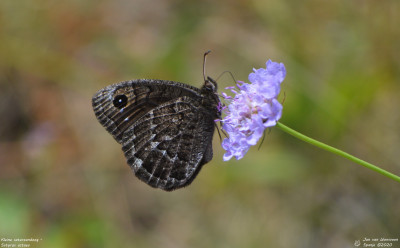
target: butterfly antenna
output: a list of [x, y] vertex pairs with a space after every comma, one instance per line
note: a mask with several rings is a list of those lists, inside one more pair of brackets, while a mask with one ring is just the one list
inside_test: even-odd
[[206, 75], [205, 70], [206, 58], [209, 53], [211, 53], [211, 50], [208, 50], [208, 51], [204, 53], [203, 62], [203, 76], [205, 82], [206, 80]]
[[217, 78], [216, 81], [218, 81], [220, 77], [224, 75], [226, 73], [230, 74], [230, 75], [236, 84], [236, 82], [237, 82], [234, 76], [231, 71], [226, 71], [222, 72]]

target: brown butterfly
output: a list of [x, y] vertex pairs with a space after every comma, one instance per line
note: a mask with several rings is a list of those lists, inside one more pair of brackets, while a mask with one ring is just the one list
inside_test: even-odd
[[138, 178], [151, 186], [168, 191], [174, 190], [189, 185], [200, 171], [201, 167], [213, 158], [212, 142], [215, 126], [214, 120], [221, 118], [220, 101], [217, 94], [217, 83], [208, 76], [200, 89], [178, 82], [163, 80], [140, 79], [122, 82], [108, 86], [100, 90], [93, 96], [92, 101], [94, 112], [98, 120], [121, 146], [128, 163]]

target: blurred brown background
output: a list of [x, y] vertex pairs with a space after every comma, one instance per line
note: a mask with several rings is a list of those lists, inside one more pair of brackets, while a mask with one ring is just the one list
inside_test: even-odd
[[[97, 90], [111, 83], [138, 78], [166, 79], [188, 83], [198, 87], [202, 85], [202, 54], [207, 50], [213, 50], [207, 61], [207, 74], [216, 79], [223, 71], [230, 70], [238, 80], [246, 80], [253, 67], [264, 67], [267, 59], [284, 63], [288, 72], [282, 88], [286, 95], [282, 122], [297, 130], [369, 161], [399, 175], [400, 120], [399, 116], [400, 96], [400, 2], [396, 0], [319, 1], [271, 0], [231, 1], [143, 0], [57, 1], [1, 0], [0, 9], [0, 238], [42, 238], [34, 247], [301, 247], [354, 247], [355, 240], [380, 237], [400, 238], [400, 184], [337, 156], [310, 146], [276, 129], [271, 130], [260, 149], [254, 148], [240, 161], [223, 162], [219, 138], [214, 139], [214, 160], [205, 166], [194, 182], [187, 188], [169, 193], [151, 188], [138, 180], [126, 164], [120, 147], [95, 119], [91, 106], [91, 97]], [[226, 73], [219, 79], [220, 89], [233, 84], [232, 78]]]

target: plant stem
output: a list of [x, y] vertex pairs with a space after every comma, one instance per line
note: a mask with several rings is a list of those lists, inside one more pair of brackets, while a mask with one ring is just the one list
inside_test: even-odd
[[279, 122], [277, 122], [276, 126], [285, 132], [297, 138], [315, 146], [333, 153], [348, 159], [363, 166], [367, 168], [375, 171], [381, 174], [398, 182], [400, 182], [400, 177], [381, 168], [365, 161], [338, 149], [323, 143], [311, 138], [304, 135], [294, 130]]

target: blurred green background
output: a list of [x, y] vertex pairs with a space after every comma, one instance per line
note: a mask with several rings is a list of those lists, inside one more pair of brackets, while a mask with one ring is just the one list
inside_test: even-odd
[[[285, 97], [282, 122], [303, 133], [346, 151], [399, 175], [400, 121], [400, 2], [396, 0], [318, 1], [273, 0], [199, 1], [175, 0], [103, 0], [97, 1], [1, 0], [0, 8], [0, 238], [41, 238], [32, 247], [314, 247], [354, 247], [355, 240], [370, 238], [400, 238], [400, 184], [344, 159], [310, 146], [274, 128], [268, 133], [260, 150], [253, 148], [241, 161], [222, 162], [223, 153], [218, 136], [214, 137], [214, 160], [204, 167], [190, 187], [169, 193], [151, 188], [138, 180], [127, 165], [120, 147], [96, 120], [91, 108], [91, 97], [98, 90], [112, 83], [137, 78], [167, 79], [187, 83], [198, 87], [202, 85], [202, 55], [207, 50], [212, 50], [207, 62], [207, 74], [215, 78], [228, 69], [239, 80], [246, 80], [253, 67], [264, 67], [267, 59], [284, 63], [288, 74], [282, 86]], [[233, 84], [233, 79], [225, 73], [218, 81], [221, 89]]]

